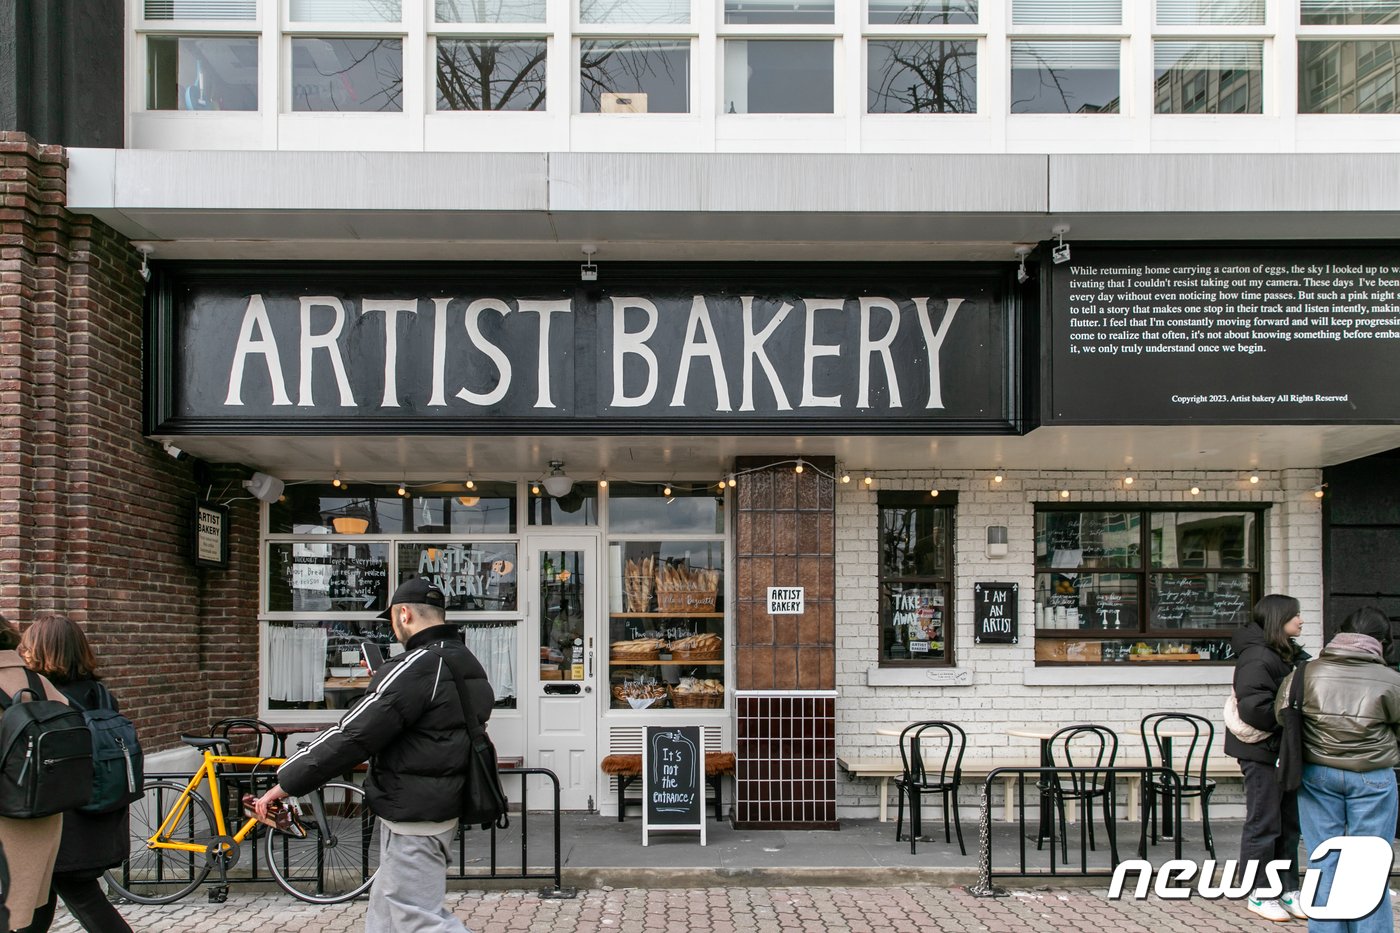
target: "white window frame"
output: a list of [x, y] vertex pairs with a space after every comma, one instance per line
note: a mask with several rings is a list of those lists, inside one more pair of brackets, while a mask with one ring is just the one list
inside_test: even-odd
[[[986, 80], [986, 61], [989, 44], [985, 8], [996, 0], [983, 0], [979, 4], [978, 23], [942, 24], [870, 24], [869, 19], [869, 0], [864, 0], [860, 5], [860, 113], [865, 118], [889, 120], [918, 119], [968, 121], [984, 115], [990, 102], [984, 91]], [[977, 77], [975, 91], [975, 111], [970, 114], [902, 114], [872, 113], [868, 111], [869, 89], [869, 44], [871, 40], [880, 41], [972, 41], [976, 43]]]

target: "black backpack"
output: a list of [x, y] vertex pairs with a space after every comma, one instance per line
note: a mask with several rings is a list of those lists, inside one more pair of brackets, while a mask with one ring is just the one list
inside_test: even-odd
[[462, 825], [504, 829], [509, 827], [508, 802], [500, 782], [496, 750], [477, 714], [473, 711], [467, 698], [465, 660], [458, 652], [442, 651], [437, 653], [453, 675], [468, 733], [463, 791], [458, 820]]
[[91, 734], [93, 769], [90, 801], [79, 809], [83, 812], [93, 814], [109, 813], [123, 808], [143, 797], [144, 758], [135, 727], [131, 720], [119, 712], [110, 693], [104, 685], [97, 683], [98, 705], [92, 709], [86, 709], [68, 692], [64, 691], [72, 707], [81, 711]]
[[[92, 741], [83, 713], [63, 703], [48, 700], [42, 683], [35, 673], [25, 670], [28, 684], [12, 697], [0, 690], [0, 803], [0, 815], [23, 819], [43, 817], [84, 806], [89, 801], [93, 776]], [[31, 698], [22, 702], [19, 698], [26, 692]]]

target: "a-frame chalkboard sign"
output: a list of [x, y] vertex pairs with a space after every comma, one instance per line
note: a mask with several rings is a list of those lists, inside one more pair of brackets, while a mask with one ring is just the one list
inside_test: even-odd
[[704, 726], [649, 726], [645, 727], [642, 760], [643, 809], [642, 844], [648, 845], [649, 833], [664, 831], [699, 831], [701, 846], [706, 845], [705, 802], [705, 761]]

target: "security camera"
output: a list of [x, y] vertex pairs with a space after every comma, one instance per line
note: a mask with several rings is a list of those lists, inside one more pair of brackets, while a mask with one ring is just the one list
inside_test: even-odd
[[185, 452], [170, 442], [164, 442], [163, 447], [164, 451], [171, 457], [177, 460], [181, 459], [185, 456]]
[[597, 281], [598, 277], [598, 267], [593, 261], [593, 257], [597, 252], [597, 247], [592, 244], [586, 244], [581, 247], [581, 252], [586, 256], [585, 261], [580, 268], [580, 280], [584, 282], [590, 282]]
[[1071, 260], [1071, 246], [1067, 243], [1063, 243], [1052, 248], [1051, 252], [1052, 260], [1055, 264], [1062, 264]]
[[1024, 265], [1020, 265], [1017, 270], [1017, 278], [1018, 282], [1023, 284], [1029, 281], [1030, 276]]

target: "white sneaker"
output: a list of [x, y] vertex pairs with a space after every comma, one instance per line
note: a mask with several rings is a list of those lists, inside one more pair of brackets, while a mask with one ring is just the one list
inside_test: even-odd
[[1308, 919], [1307, 915], [1300, 906], [1300, 892], [1296, 890], [1286, 892], [1281, 896], [1280, 901], [1282, 907], [1295, 919], [1306, 920]]
[[1258, 899], [1251, 896], [1247, 902], [1247, 908], [1252, 912], [1268, 920], [1275, 922], [1287, 922], [1293, 919], [1293, 915], [1281, 905], [1280, 900], [1272, 898], [1266, 899]]

